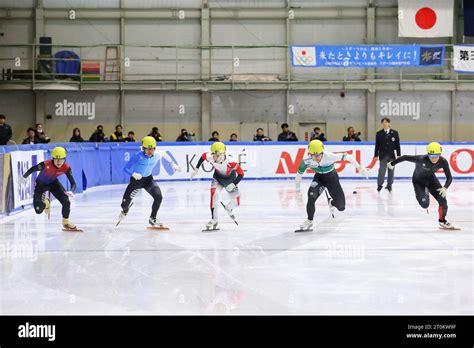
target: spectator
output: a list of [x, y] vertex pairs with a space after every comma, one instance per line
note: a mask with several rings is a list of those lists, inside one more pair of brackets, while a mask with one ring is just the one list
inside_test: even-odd
[[348, 127], [347, 132], [347, 136], [344, 136], [342, 140], [345, 141], [361, 141], [361, 139], [359, 138], [361, 134], [360, 132], [355, 133], [355, 131], [353, 127]]
[[135, 137], [135, 135], [133, 131], [129, 131], [127, 136], [124, 141], [127, 142], [136, 142]]
[[238, 141], [238, 137], [236, 133], [232, 133], [230, 137], [229, 141], [236, 142]]
[[95, 132], [93, 133], [89, 139], [90, 142], [104, 142], [106, 141], [105, 137], [105, 133], [103, 131], [103, 127], [102, 125], [98, 125]]
[[110, 139], [111, 142], [123, 142], [125, 141], [125, 137], [123, 135], [123, 129], [122, 125], [116, 125], [115, 130], [115, 132], [111, 134]]
[[256, 141], [270, 141], [272, 140], [268, 137], [264, 135], [264, 130], [262, 128], [258, 128], [256, 131], [256, 136], [255, 134], [253, 140]]
[[394, 179], [394, 170], [390, 170], [387, 165], [391, 161], [401, 156], [400, 141], [398, 132], [390, 128], [390, 119], [386, 117], [382, 119], [383, 129], [376, 133], [376, 142], [374, 152], [374, 158], [379, 161], [379, 169], [377, 183], [378, 184], [377, 191], [381, 191], [383, 185], [386, 172], [388, 170], [387, 184], [386, 188], [390, 193], [392, 190], [392, 186]]
[[72, 136], [70, 139], [70, 142], [84, 142], [83, 138], [81, 136], [81, 132], [79, 128], [74, 128]]
[[325, 137], [325, 135], [318, 126], [313, 129], [312, 135], [310, 140], [319, 140], [323, 142], [326, 142], [327, 140]]
[[208, 141], [217, 142], [219, 141], [219, 133], [217, 131], [213, 131], [212, 133], [212, 137], [211, 138], [210, 137]]
[[164, 141], [162, 139], [161, 133], [160, 135], [158, 127], [153, 127], [151, 133], [147, 135], [150, 136], [151, 136], [158, 142], [160, 142]]
[[37, 123], [39, 124], [36, 124], [36, 137], [38, 138], [38, 142], [41, 143], [48, 143], [52, 140], [50, 138], [46, 136], [43, 125], [41, 123]]
[[184, 142], [191, 141], [191, 136], [194, 136], [194, 133], [188, 133], [186, 129], [182, 129], [181, 132], [181, 134], [177, 137], [176, 141], [179, 142]]
[[11, 126], [5, 123], [6, 119], [5, 115], [0, 115], [0, 145], [5, 145], [9, 142], [12, 137], [12, 131]]
[[22, 143], [23, 144], [36, 144], [40, 143], [39, 139], [38, 139], [36, 130], [33, 128], [28, 128], [27, 133], [27, 138], [24, 139]]
[[278, 141], [298, 141], [296, 134], [290, 131], [289, 132], [289, 127], [287, 123], [284, 123], [281, 125], [282, 133], [280, 133], [278, 137]]

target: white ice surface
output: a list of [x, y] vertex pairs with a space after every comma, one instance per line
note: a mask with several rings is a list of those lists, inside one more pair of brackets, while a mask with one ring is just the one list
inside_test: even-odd
[[392, 195], [385, 190], [377, 195], [375, 181], [342, 181], [346, 197], [346, 210], [330, 217], [325, 197], [318, 199], [314, 233], [293, 233], [305, 217], [306, 190], [310, 181], [303, 181], [301, 195], [294, 191], [294, 181], [243, 181], [240, 185], [242, 206], [235, 211], [240, 226], [236, 226], [220, 208], [220, 231], [212, 233], [200, 232], [209, 218], [209, 182], [160, 182], [164, 198], [158, 217], [170, 228], [169, 232], [148, 231], [146, 227], [152, 200], [145, 191], [138, 194], [128, 216], [118, 228], [114, 228], [125, 185], [95, 188], [75, 197], [72, 204], [71, 221], [86, 231], [82, 233], [61, 232], [60, 206], [54, 201], [51, 220], [30, 210], [0, 220], [0, 314], [193, 314], [208, 313], [265, 314], [474, 314], [474, 242], [474, 182], [457, 180], [448, 191], [448, 219], [462, 231], [441, 231], [437, 225], [437, 203], [432, 199], [429, 215], [417, 205], [410, 181], [396, 181]]

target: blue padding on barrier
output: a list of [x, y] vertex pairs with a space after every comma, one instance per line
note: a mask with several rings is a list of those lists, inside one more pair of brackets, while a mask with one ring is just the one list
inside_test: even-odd
[[140, 143], [126, 143], [119, 146], [115, 147], [111, 149], [111, 168], [112, 176], [111, 178], [112, 184], [121, 184], [129, 182], [129, 176], [124, 172], [124, 168], [126, 164], [134, 154], [140, 151]]

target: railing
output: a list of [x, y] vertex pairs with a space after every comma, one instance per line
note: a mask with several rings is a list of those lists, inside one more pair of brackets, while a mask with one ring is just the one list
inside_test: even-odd
[[[166, 82], [173, 81], [177, 83], [185, 81], [228, 82], [244, 81], [249, 82], [289, 82], [293, 83], [304, 82], [318, 82], [385, 81], [389, 80], [399, 82], [416, 80], [455, 81], [474, 80], [473, 75], [456, 73], [452, 69], [452, 45], [446, 45], [446, 56], [443, 67], [425, 68], [395, 68], [381, 69], [351, 68], [293, 68], [290, 63], [289, 47], [282, 45], [254, 46], [154, 46], [110, 45], [76, 46], [32, 44], [28, 45], [0, 45], [0, 67], [2, 71], [1, 83], [29, 82], [34, 85], [45, 80], [66, 81], [71, 83], [82, 84], [129, 82], [145, 83], [150, 82]], [[53, 52], [65, 50], [74, 51], [79, 57], [80, 68], [77, 73], [59, 74], [40, 68], [45, 65], [56, 65], [56, 61], [65, 61], [63, 58], [46, 57], [38, 54], [40, 46], [50, 46]], [[119, 54], [116, 77], [108, 80], [104, 75], [106, 62], [105, 51], [107, 46], [117, 47]], [[100, 67], [100, 78], [96, 81], [87, 81], [82, 68], [87, 63], [98, 63]]]

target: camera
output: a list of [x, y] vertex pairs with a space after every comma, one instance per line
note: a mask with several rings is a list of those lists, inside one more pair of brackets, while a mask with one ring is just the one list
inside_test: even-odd
[[360, 136], [361, 134], [361, 132], [357, 132], [356, 134], [355, 132], [355, 135]]

